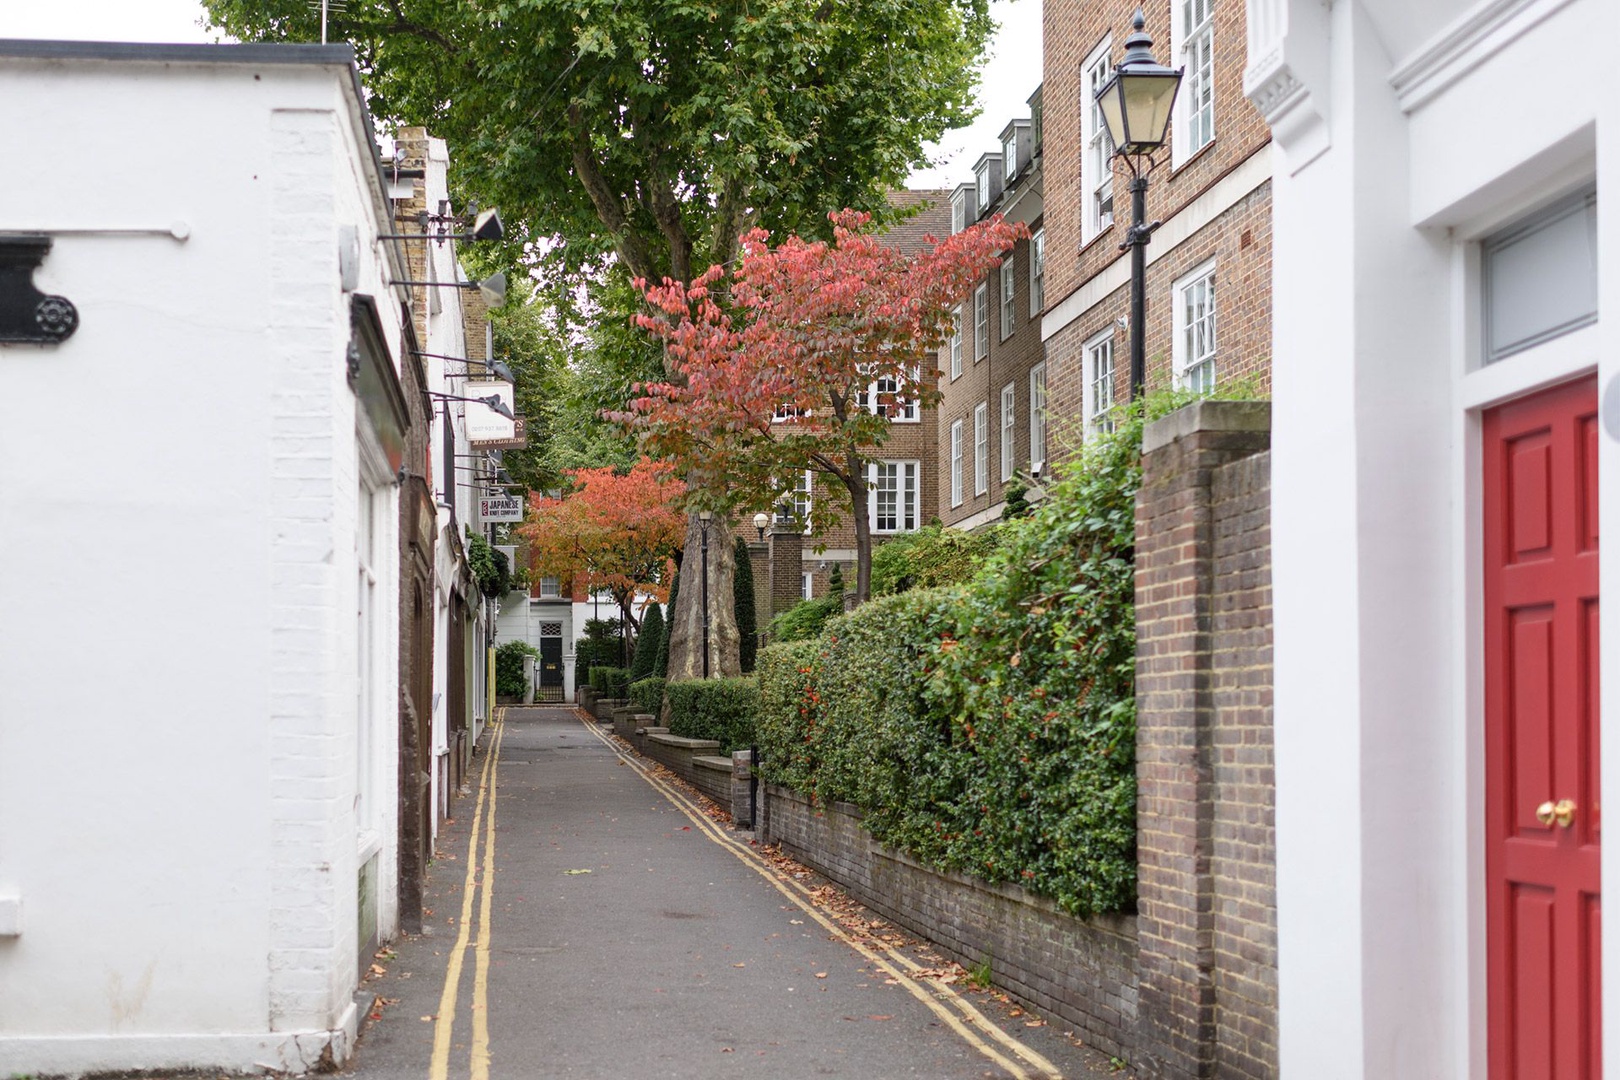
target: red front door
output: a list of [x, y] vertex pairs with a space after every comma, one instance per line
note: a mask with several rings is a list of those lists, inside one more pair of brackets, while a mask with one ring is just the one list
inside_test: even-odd
[[1484, 635], [1489, 1041], [1490, 1080], [1598, 1080], [1601, 1074], [1599, 890], [1598, 426], [1596, 380], [1582, 379], [1491, 410], [1483, 420]]

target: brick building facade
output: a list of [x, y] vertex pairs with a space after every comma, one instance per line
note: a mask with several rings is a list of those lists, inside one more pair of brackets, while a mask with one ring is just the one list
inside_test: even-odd
[[[1146, 383], [1149, 390], [1173, 386], [1204, 389], [1250, 378], [1269, 390], [1271, 229], [1269, 129], [1243, 94], [1246, 24], [1243, 4], [1197, 0], [1186, 5], [1148, 4], [1145, 27], [1159, 61], [1185, 70], [1166, 146], [1147, 190], [1147, 221], [1162, 221], [1146, 251]], [[1045, 83], [1043, 97], [1047, 304], [1042, 323], [1053, 456], [1072, 452], [1109, 404], [1129, 400], [1129, 257], [1118, 248], [1129, 220], [1128, 170], [1109, 158], [1107, 140], [1092, 102], [1094, 90], [1123, 56], [1130, 9], [1089, 0], [1048, 0], [1044, 14]]]

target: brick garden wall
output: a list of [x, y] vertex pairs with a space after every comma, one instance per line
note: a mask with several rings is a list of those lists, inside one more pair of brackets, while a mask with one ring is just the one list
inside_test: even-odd
[[995, 983], [1051, 1017], [1059, 1018], [1089, 1045], [1111, 1055], [1127, 1056], [1136, 1010], [1136, 919], [1125, 914], [1081, 920], [1061, 912], [1049, 901], [1010, 884], [992, 885], [963, 874], [932, 869], [874, 841], [860, 824], [860, 810], [842, 802], [830, 808], [812, 807], [804, 797], [786, 788], [768, 786], [764, 836], [797, 859], [838, 882], [866, 906], [902, 928], [926, 938], [965, 966], [989, 962]]
[[787, 789], [768, 787], [763, 836], [847, 888], [863, 903], [969, 965], [990, 959], [995, 982], [1035, 1008], [1069, 1023], [1089, 1044], [1129, 1059], [1141, 1077], [1156, 1080], [1273, 1080], [1277, 1076], [1275, 862], [1271, 708], [1269, 403], [1202, 401], [1149, 425], [1144, 439], [1143, 484], [1137, 507], [1138, 908], [1136, 914], [1080, 921], [1014, 886], [990, 885], [965, 875], [930, 869], [876, 843], [861, 827], [859, 811], [849, 806], [816, 807]]
[[1205, 401], [1150, 424], [1144, 436], [1143, 482], [1137, 508], [1137, 703], [1140, 1013], [1135, 1064], [1146, 1078], [1267, 1077], [1276, 1076], [1276, 942], [1272, 765], [1268, 403]]

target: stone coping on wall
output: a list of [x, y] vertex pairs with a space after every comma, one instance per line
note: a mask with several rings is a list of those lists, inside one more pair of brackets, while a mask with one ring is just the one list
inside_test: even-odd
[[1267, 401], [1247, 401], [1205, 399], [1194, 402], [1144, 426], [1142, 452], [1146, 454], [1162, 448], [1177, 440], [1198, 432], [1239, 433], [1269, 432], [1271, 428], [1271, 403]]

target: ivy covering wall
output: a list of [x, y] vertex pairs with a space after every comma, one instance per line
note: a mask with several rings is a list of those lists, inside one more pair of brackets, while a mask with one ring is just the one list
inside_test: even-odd
[[1134, 505], [1140, 478], [1141, 421], [1127, 418], [1113, 435], [1097, 440], [1051, 483], [1030, 517], [1007, 522], [976, 575], [964, 585], [916, 589], [876, 600], [831, 621], [816, 638], [771, 646], [760, 656], [760, 740], [765, 778], [824, 802], [840, 800], [858, 804], [873, 835], [935, 866], [969, 872], [991, 881], [1015, 881], [1080, 916], [1128, 908], [1135, 898]]

